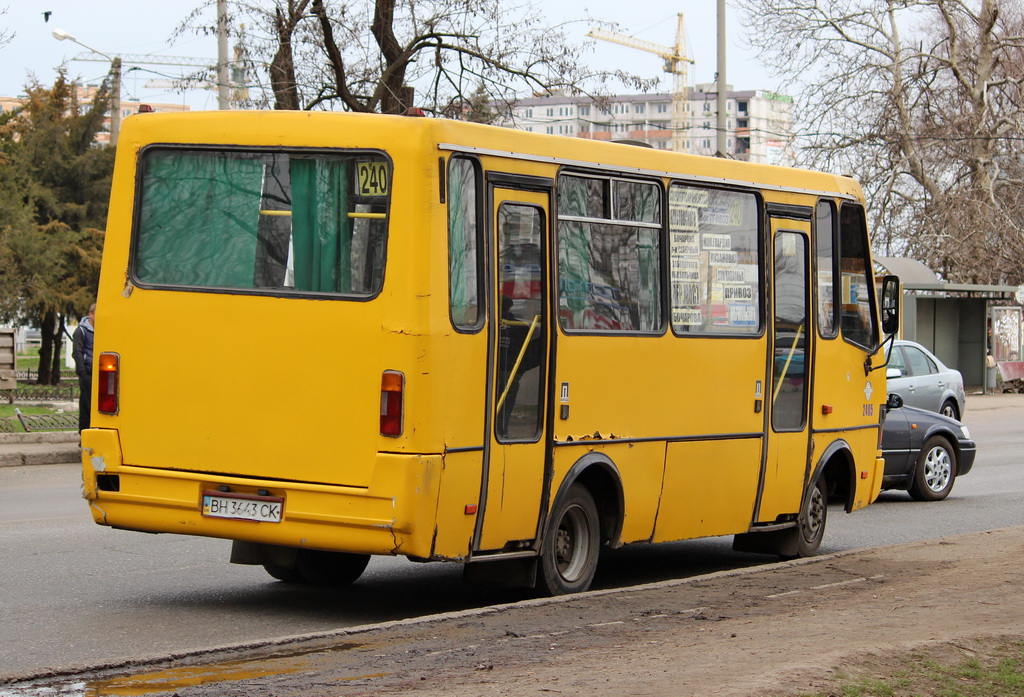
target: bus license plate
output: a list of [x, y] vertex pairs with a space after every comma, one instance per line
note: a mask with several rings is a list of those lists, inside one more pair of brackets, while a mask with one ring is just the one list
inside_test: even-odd
[[281, 522], [284, 498], [249, 495], [228, 495], [218, 492], [204, 491], [202, 498], [202, 515], [210, 517], [247, 520], [261, 522]]

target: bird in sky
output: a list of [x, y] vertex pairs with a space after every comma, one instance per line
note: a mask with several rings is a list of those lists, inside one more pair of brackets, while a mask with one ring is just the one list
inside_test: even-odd
[[41, 13], [44, 17], [44, 22], [48, 22], [50, 17], [52, 13], [52, 11], [45, 11]]

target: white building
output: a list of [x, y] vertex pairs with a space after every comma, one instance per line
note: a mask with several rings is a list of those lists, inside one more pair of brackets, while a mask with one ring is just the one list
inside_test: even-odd
[[[606, 140], [639, 140], [659, 149], [672, 149], [672, 96], [666, 93], [650, 94], [610, 96], [602, 107], [589, 98], [558, 95], [526, 98], [519, 101], [513, 112], [512, 127], [533, 132]], [[789, 97], [762, 90], [734, 91], [730, 85], [726, 102], [726, 145], [729, 155], [736, 159], [761, 163], [792, 165], [794, 161], [793, 140], [793, 99]], [[688, 93], [684, 123], [686, 152], [714, 156], [717, 144], [717, 89], [714, 83], [699, 85]]]

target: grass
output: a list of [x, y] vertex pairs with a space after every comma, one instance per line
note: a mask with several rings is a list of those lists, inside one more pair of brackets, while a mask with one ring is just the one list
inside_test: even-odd
[[18, 370], [28, 370], [37, 371], [39, 364], [39, 347], [27, 347], [25, 353], [18, 353], [16, 360]]
[[[39, 347], [35, 346], [26, 347], [26, 352], [17, 354], [17, 370], [24, 370], [38, 371], [40, 359], [39, 358]], [[69, 351], [66, 341], [62, 348]]]
[[0, 418], [15, 416], [15, 410], [16, 408], [24, 414], [51, 414], [56, 413], [60, 410], [39, 406], [29, 406], [20, 404], [16, 405], [9, 405], [5, 403], [0, 403]]
[[39, 363], [40, 362], [37, 349], [35, 349], [36, 353], [33, 355], [27, 355], [19, 354], [17, 358], [17, 370], [29, 370], [34, 372], [38, 371]]
[[945, 662], [922, 655], [913, 655], [893, 661], [891, 669], [880, 675], [839, 676], [838, 691], [803, 694], [799, 697], [1024, 697], [1024, 641], [993, 643], [984, 655], [955, 662]]
[[[25, 414], [51, 414], [56, 413], [60, 410], [43, 406], [20, 404], [8, 405], [5, 398], [0, 404], [0, 418], [11, 418], [15, 416], [15, 407]], [[39, 347], [28, 347], [26, 353], [19, 353], [17, 357], [17, 370], [25, 370], [38, 371], [39, 361]], [[15, 432], [23, 432], [21, 424], [15, 421]]]
[[19, 421], [15, 418], [15, 410], [16, 408], [26, 415], [45, 414], [49, 414], [58, 413], [59, 410], [41, 406], [31, 406], [22, 404], [10, 405], [5, 402], [0, 403], [0, 418], [12, 420], [14, 433], [23, 433], [24, 429]]

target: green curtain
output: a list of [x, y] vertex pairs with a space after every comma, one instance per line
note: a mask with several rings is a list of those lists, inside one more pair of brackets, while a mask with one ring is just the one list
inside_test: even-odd
[[158, 284], [240, 288], [252, 288], [264, 164], [258, 159], [224, 157], [223, 153], [152, 151], [146, 155], [138, 240], [137, 275], [141, 282]]
[[348, 216], [348, 169], [345, 162], [293, 158], [289, 164], [292, 199], [292, 220], [293, 254], [295, 289], [316, 292], [346, 292], [351, 290], [351, 239]]

